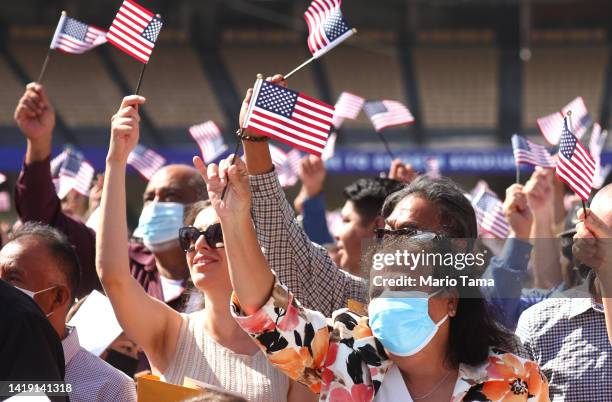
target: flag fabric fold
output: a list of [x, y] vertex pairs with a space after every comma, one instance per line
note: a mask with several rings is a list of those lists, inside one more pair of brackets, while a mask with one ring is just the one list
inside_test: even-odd
[[316, 58], [321, 56], [351, 36], [354, 32], [343, 17], [341, 10], [341, 0], [313, 0], [304, 14], [304, 18], [307, 24], [309, 32], [307, 42], [312, 55]]
[[363, 108], [371, 121], [376, 131], [381, 131], [386, 128], [410, 124], [414, 122], [414, 118], [408, 108], [398, 101], [388, 100], [382, 100], [380, 101], [366, 101]]
[[166, 161], [165, 158], [153, 150], [144, 146], [139, 144], [133, 150], [128, 157], [127, 163], [137, 170], [146, 180], [150, 180], [153, 175], [161, 168], [165, 165]]
[[556, 170], [556, 175], [564, 182], [583, 200], [588, 200], [593, 187], [593, 183], [596, 166], [596, 162], [569, 129], [566, 118], [564, 124], [559, 146], [558, 158]]
[[108, 41], [121, 50], [143, 63], [148, 63], [150, 57], [163, 24], [160, 18], [150, 11], [131, 0], [124, 0], [118, 12], [109, 29], [107, 36]]
[[334, 127], [339, 128], [345, 119], [349, 119], [353, 120], [357, 118], [365, 102], [365, 99], [361, 97], [348, 92], [342, 92], [339, 97], [334, 107], [335, 111], [334, 110], [333, 123]]
[[208, 121], [197, 125], [194, 125], [189, 128], [189, 132], [200, 148], [203, 159], [206, 164], [211, 163], [224, 153], [228, 148], [223, 139], [221, 131], [217, 125], [212, 121]]
[[251, 130], [258, 133], [278, 140], [304, 151], [320, 157], [325, 147], [331, 129], [334, 110], [332, 106], [304, 94], [258, 79], [255, 84], [253, 93], [243, 128]]
[[524, 163], [547, 168], [553, 168], [556, 166], [556, 162], [544, 146], [536, 144], [517, 134], [515, 134], [511, 137], [511, 141], [515, 162], [517, 166], [521, 163]]
[[91, 25], [83, 23], [73, 18], [69, 17], [63, 13], [60, 18], [59, 22], [50, 45], [50, 49], [56, 49], [71, 54], [81, 54], [98, 46], [107, 42], [106, 31]]

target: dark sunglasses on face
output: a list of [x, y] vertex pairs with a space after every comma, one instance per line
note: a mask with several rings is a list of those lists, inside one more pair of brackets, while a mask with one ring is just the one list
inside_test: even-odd
[[445, 236], [435, 232], [421, 230], [414, 228], [387, 229], [383, 228], [378, 228], [374, 230], [376, 238], [379, 240], [389, 236], [404, 236], [421, 240], [429, 240], [440, 239], [445, 238]]
[[209, 247], [214, 248], [223, 247], [223, 236], [220, 223], [216, 223], [206, 228], [206, 230], [202, 231], [192, 226], [183, 227], [179, 229], [179, 241], [182, 249], [186, 252], [191, 252], [195, 250], [195, 245], [200, 236], [204, 236], [205, 240]]

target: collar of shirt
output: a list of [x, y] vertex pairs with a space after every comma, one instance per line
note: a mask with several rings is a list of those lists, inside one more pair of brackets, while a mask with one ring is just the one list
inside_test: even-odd
[[568, 318], [571, 319], [577, 317], [577, 316], [586, 312], [590, 309], [592, 309], [598, 312], [603, 313], [602, 307], [595, 302], [592, 298], [577, 298], [572, 300], [570, 304]]
[[62, 345], [64, 354], [65, 366], [67, 366], [74, 356], [78, 353], [80, 349], [80, 345], [76, 327], [66, 326], [68, 334], [62, 341]]

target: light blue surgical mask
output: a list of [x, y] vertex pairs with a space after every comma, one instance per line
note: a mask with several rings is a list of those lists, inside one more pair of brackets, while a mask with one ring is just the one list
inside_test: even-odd
[[154, 202], [149, 203], [144, 207], [140, 216], [138, 226], [134, 232], [134, 236], [142, 238], [144, 245], [152, 249], [157, 245], [178, 239], [178, 231], [183, 225], [184, 204], [172, 202]]
[[[38, 294], [41, 294], [58, 286], [54, 285], [52, 286], [47, 288], [36, 292], [25, 289], [15, 286], [14, 287], [18, 290], [22, 292], [31, 298], [36, 302], [35, 296]], [[48, 318], [55, 312], [53, 311], [49, 312], [51, 313], [46, 314], [47, 319]]]
[[433, 322], [428, 313], [428, 299], [441, 291], [430, 294], [414, 291], [407, 292], [387, 291], [382, 296], [371, 301], [368, 308], [369, 312], [369, 324], [374, 336], [380, 341], [387, 351], [395, 355], [404, 357], [414, 355], [426, 347], [436, 334], [439, 328], [447, 319], [448, 314], [437, 323]]

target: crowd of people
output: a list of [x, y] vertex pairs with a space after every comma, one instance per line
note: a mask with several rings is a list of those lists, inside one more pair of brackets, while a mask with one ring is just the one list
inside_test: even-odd
[[[612, 184], [598, 190], [587, 209], [564, 197], [568, 191], [550, 169], [536, 168], [526, 184], [513, 184], [506, 191], [502, 208], [511, 232], [504, 241], [489, 239], [478, 226], [475, 211], [465, 191], [450, 179], [419, 174], [398, 159], [393, 162], [386, 177], [360, 178], [345, 189], [340, 225], [332, 236], [328, 227], [323, 186], [326, 174], [324, 161], [312, 155], [304, 156], [298, 173], [303, 187], [292, 206], [279, 183], [266, 137], [247, 131], [242, 135], [243, 158], [230, 157], [208, 166], [196, 155], [192, 165], [168, 165], [156, 172], [147, 185], [137, 229], [129, 233], [126, 208], [126, 172], [128, 156], [139, 142], [139, 108], [147, 106], [144, 96], [125, 96], [110, 123], [110, 141], [103, 178], [95, 179], [89, 199], [71, 192], [62, 200], [57, 197], [50, 168], [55, 112], [42, 84], [30, 83], [16, 106], [15, 120], [28, 145], [15, 190], [15, 204], [19, 219], [0, 251], [0, 370], [0, 381], [63, 381], [72, 387], [68, 396], [51, 396], [51, 400], [94, 401], [136, 401], [136, 377], [150, 371], [169, 383], [182, 385], [187, 377], [228, 392], [210, 392], [193, 400], [262, 401], [612, 401], [612, 239]], [[99, 357], [80, 346], [77, 329], [66, 323], [94, 289], [107, 295], [123, 332]], [[392, 254], [397, 251], [454, 255], [483, 251], [488, 256], [481, 270], [457, 270], [452, 263], [424, 261], [409, 271], [392, 262], [371, 270], [371, 249]], [[469, 288], [452, 281], [460, 276], [489, 279], [495, 285]], [[435, 281], [397, 286], [395, 278], [431, 276]], [[252, 95], [248, 90], [238, 122], [241, 127]], [[285, 78], [277, 75], [266, 80], [286, 87]], [[385, 283], [381, 286], [370, 279], [375, 274]], [[93, 223], [85, 224], [92, 213], [98, 215]]]

